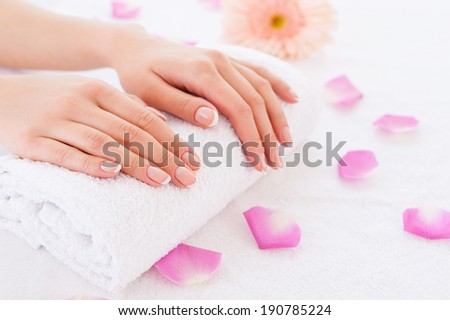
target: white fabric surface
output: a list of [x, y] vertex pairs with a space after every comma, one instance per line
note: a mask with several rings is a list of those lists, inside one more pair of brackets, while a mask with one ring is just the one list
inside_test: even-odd
[[[335, 167], [306, 168], [302, 167], [287, 169], [281, 174], [267, 176], [233, 202], [221, 213], [189, 239], [188, 244], [208, 247], [224, 253], [222, 265], [215, 277], [205, 284], [191, 287], [180, 287], [169, 282], [152, 270], [122, 291], [109, 295], [86, 283], [43, 251], [35, 252], [10, 233], [0, 233], [0, 262], [0, 298], [65, 298], [80, 293], [118, 298], [166, 299], [187, 298], [230, 298], [353, 299], [450, 298], [450, 272], [450, 243], [446, 241], [427, 241], [402, 232], [402, 212], [406, 207], [427, 204], [450, 208], [448, 192], [450, 150], [447, 142], [450, 95], [450, 75], [448, 31], [450, 27], [448, 2], [441, 0], [356, 1], [334, 0], [341, 22], [335, 45], [325, 56], [302, 62], [297, 65], [319, 84], [340, 73], [346, 73], [365, 93], [364, 101], [352, 111], [341, 113], [329, 107], [313, 139], [323, 143], [325, 131], [332, 131], [336, 140], [349, 140], [346, 149], [368, 148], [376, 153], [380, 163], [379, 172], [369, 180], [357, 183], [344, 183], [338, 179]], [[150, 1], [145, 23], [156, 32], [188, 39], [215, 40], [219, 35], [219, 14], [208, 12], [194, 6], [195, 0]], [[258, 251], [240, 212], [255, 204], [279, 208], [290, 212], [296, 216], [303, 230], [303, 237], [299, 249], [283, 251]], [[379, 134], [371, 124], [378, 116], [387, 113], [412, 114], [421, 120], [420, 130], [412, 134], [395, 136]], [[73, 7], [76, 1], [65, 1]]]
[[[245, 159], [238, 144], [239, 140], [229, 122], [223, 117], [214, 129], [205, 130], [178, 119], [172, 118], [167, 121], [187, 141], [190, 134], [199, 145], [197, 152], [201, 157], [205, 155], [201, 150], [209, 143], [214, 142], [222, 144], [224, 154], [219, 158], [207, 159], [211, 162], [221, 161], [222, 165], [214, 167], [203, 166], [197, 175], [198, 183], [190, 190], [182, 190], [172, 184], [164, 188], [155, 189], [124, 174], [115, 179], [103, 180], [66, 170], [50, 164], [20, 159], [13, 154], [0, 158], [0, 228], [12, 231], [36, 248], [43, 246], [53, 255], [92, 283], [106, 290], [119, 290], [146, 271], [157, 261], [198, 229], [219, 212], [232, 200], [264, 175], [252, 168], [241, 166]], [[297, 70], [272, 57], [253, 50], [232, 46], [212, 46], [230, 56], [259, 65], [263, 65], [274, 73], [285, 78], [291, 87], [297, 88], [303, 99], [295, 105], [285, 104], [285, 111], [289, 118], [292, 135], [297, 142], [305, 140], [319, 121], [321, 106], [317, 94]], [[234, 143], [237, 147], [229, 149]]]

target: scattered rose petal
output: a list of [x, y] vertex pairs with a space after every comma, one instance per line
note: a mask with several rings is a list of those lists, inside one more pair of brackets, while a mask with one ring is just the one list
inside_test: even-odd
[[351, 151], [344, 155], [339, 163], [338, 168], [339, 176], [342, 178], [352, 180], [358, 180], [363, 179], [369, 175], [378, 165], [377, 159], [373, 152], [366, 150], [357, 150], [355, 151]]
[[198, 41], [194, 40], [180, 40], [179, 38], [173, 37], [169, 37], [156, 34], [153, 35], [157, 37], [157, 38], [166, 40], [174, 42], [181, 44], [184, 44], [190, 46], [196, 46], [198, 43]]
[[244, 216], [257, 243], [260, 249], [287, 248], [292, 248], [298, 246], [301, 238], [301, 230], [298, 224], [294, 221], [292, 217], [285, 213], [267, 208], [256, 206], [244, 212]]
[[192, 40], [185, 40], [182, 42], [186, 45], [191, 46], [196, 46], [198, 43], [198, 41]]
[[345, 75], [343, 75], [338, 77], [327, 82], [325, 86], [327, 93], [327, 101], [331, 104], [337, 107], [349, 108], [352, 107], [359, 101], [363, 98], [363, 94], [355, 87]]
[[201, 4], [206, 7], [210, 9], [217, 10], [219, 10], [221, 7], [221, 0], [199, 0], [200, 4]]
[[410, 208], [405, 211], [403, 215], [404, 227], [405, 231], [421, 237], [434, 240], [437, 239], [450, 239], [450, 212], [438, 208], [430, 207], [423, 207], [421, 208]]
[[411, 131], [415, 129], [418, 125], [418, 121], [416, 118], [409, 116], [404, 116], [388, 114], [384, 115], [374, 122], [374, 125], [383, 130], [388, 131], [394, 133], [399, 133]]
[[106, 298], [104, 298], [92, 296], [82, 294], [74, 296], [67, 300], [109, 300]]
[[219, 267], [221, 259], [221, 253], [183, 244], [180, 244], [154, 265], [159, 272], [167, 278], [176, 283], [184, 285], [190, 285], [200, 283], [210, 279], [212, 275]]
[[112, 6], [112, 15], [114, 18], [126, 20], [133, 19], [137, 18], [139, 16], [141, 8], [137, 5], [133, 5], [129, 0], [112, 0], [111, 4]]

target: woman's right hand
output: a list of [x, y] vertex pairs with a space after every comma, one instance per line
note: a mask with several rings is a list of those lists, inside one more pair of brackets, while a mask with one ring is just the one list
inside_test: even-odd
[[101, 178], [114, 177], [121, 171], [155, 187], [166, 185], [170, 181], [181, 188], [188, 188], [197, 181], [193, 172], [199, 169], [200, 161], [186, 143], [179, 142], [171, 128], [166, 124], [164, 116], [156, 110], [147, 106], [139, 99], [122, 92], [101, 81], [75, 76], [20, 75], [20, 76], [0, 76], [0, 144], [19, 156], [33, 160], [48, 162], [75, 171]]

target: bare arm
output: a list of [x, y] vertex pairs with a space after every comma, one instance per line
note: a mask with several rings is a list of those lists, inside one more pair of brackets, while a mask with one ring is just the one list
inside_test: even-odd
[[126, 91], [139, 97], [147, 104], [175, 115], [195, 125], [207, 128], [215, 126], [219, 120], [219, 113], [225, 115], [230, 121], [244, 145], [244, 150], [255, 168], [261, 171], [267, 171], [267, 163], [274, 168], [280, 168], [284, 165], [278, 151], [279, 144], [291, 144], [292, 139], [287, 120], [277, 95], [289, 103], [296, 103], [298, 98], [293, 90], [281, 79], [263, 68], [230, 58], [220, 52], [183, 45], [157, 38], [146, 33], [144, 28], [133, 25], [117, 25], [53, 14], [19, 0], [0, 0], [0, 65], [14, 68], [35, 69], [78, 70], [92, 69], [102, 67], [112, 67], [117, 71], [123, 87]]
[[0, 65], [12, 68], [38, 69], [75, 70], [90, 69], [109, 66], [108, 55], [111, 50], [111, 41], [114, 33], [120, 28], [111, 24], [54, 14], [19, 0], [0, 0]]

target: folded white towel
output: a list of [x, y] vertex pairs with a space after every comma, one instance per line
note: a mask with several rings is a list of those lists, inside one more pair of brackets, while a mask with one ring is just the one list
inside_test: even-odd
[[[103, 180], [66, 170], [50, 164], [18, 159], [15, 155], [9, 155], [0, 159], [0, 228], [11, 230], [36, 248], [43, 246], [57, 258], [91, 282], [107, 290], [114, 290], [123, 287], [147, 270], [158, 260], [173, 248], [188, 237], [220, 211], [233, 199], [259, 179], [263, 175], [252, 168], [245, 168], [238, 165], [244, 158], [239, 148], [233, 148], [233, 167], [222, 166], [215, 168], [203, 167], [198, 174], [198, 183], [190, 190], [183, 190], [173, 186], [155, 189], [123, 174], [115, 179]], [[298, 71], [272, 57], [251, 50], [230, 46], [214, 46], [230, 56], [264, 66], [287, 81], [301, 96], [299, 104], [285, 107], [295, 141], [299, 142], [311, 132], [319, 117], [320, 105], [313, 90]], [[205, 130], [170, 117], [169, 122], [184, 138], [193, 133], [202, 146], [208, 141], [216, 141], [224, 146], [239, 140], [227, 120], [222, 117], [216, 128]]]

